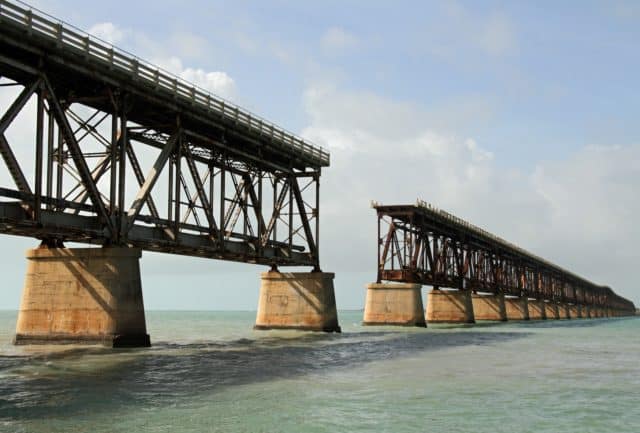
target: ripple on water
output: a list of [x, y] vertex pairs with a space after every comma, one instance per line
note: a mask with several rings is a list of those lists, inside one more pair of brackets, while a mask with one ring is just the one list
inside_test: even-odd
[[[183, 325], [184, 339], [157, 327], [152, 349], [113, 350], [97, 347], [65, 348], [49, 353], [31, 349], [0, 354], [0, 423], [0, 430], [16, 431], [286, 431], [510, 431], [562, 432], [567, 431], [612, 431], [601, 428], [616, 425], [616, 431], [629, 431], [637, 417], [640, 342], [631, 339], [640, 328], [638, 320], [600, 322], [600, 325], [545, 325], [501, 324], [471, 328], [446, 327], [425, 329], [363, 328], [358, 325], [345, 326], [343, 335], [251, 331], [252, 313], [231, 318], [224, 328], [233, 328], [233, 338], [195, 339]], [[198, 329], [202, 328], [207, 318], [198, 317]], [[183, 322], [189, 324], [189, 313], [182, 313]], [[174, 324], [179, 316], [173, 315], [170, 322]]]

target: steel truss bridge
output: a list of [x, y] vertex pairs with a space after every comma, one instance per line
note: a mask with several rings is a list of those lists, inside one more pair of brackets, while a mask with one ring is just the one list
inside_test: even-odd
[[[11, 105], [0, 106], [0, 152], [6, 168], [0, 190], [0, 233], [38, 238], [55, 247], [66, 241], [105, 245], [127, 245], [155, 251], [278, 266], [310, 266], [319, 270], [319, 181], [322, 167], [329, 167], [329, 153], [269, 122], [75, 28], [13, 2], [0, 0], [0, 91], [14, 92]], [[19, 133], [25, 124], [31, 136]]]
[[526, 251], [461, 219], [419, 200], [415, 205], [383, 205], [375, 202], [371, 205], [376, 210], [378, 219], [378, 261], [377, 280], [405, 282], [479, 292], [508, 295], [611, 308], [631, 313], [636, 311], [632, 302], [614, 293], [609, 287], [597, 285]]

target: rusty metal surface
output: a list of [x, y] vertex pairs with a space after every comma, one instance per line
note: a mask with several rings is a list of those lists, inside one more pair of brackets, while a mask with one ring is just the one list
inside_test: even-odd
[[611, 288], [595, 284], [463, 220], [419, 200], [415, 205], [384, 205], [374, 202], [372, 206], [378, 214], [378, 268], [377, 281], [398, 281], [490, 293], [494, 293], [580, 304], [602, 306], [630, 312], [636, 310], [632, 302], [616, 294]]

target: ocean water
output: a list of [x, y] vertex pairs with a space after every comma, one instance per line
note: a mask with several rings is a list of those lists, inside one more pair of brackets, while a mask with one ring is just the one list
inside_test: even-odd
[[0, 311], [0, 432], [501, 432], [640, 432], [640, 318], [575, 320], [462, 326], [435, 326], [425, 329], [373, 327], [360, 326], [362, 312], [340, 311], [343, 334], [332, 334], [252, 330], [255, 312], [147, 312], [147, 323], [153, 345], [151, 349], [113, 350], [100, 347], [12, 347], [16, 313]]

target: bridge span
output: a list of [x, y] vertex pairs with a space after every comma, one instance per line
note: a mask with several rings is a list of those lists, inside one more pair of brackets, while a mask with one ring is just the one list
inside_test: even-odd
[[[270, 271], [262, 273], [255, 328], [259, 329], [288, 328], [339, 332], [332, 273], [322, 272], [319, 258], [320, 176], [331, 160], [328, 152], [268, 121], [74, 27], [15, 1], [0, 0], [0, 90], [3, 101], [11, 95], [11, 103], [0, 105], [0, 233], [39, 239], [39, 246], [26, 252], [27, 269], [15, 335], [16, 344], [83, 342], [99, 342], [114, 346], [146, 346], [151, 343], [146, 329], [139, 261], [143, 250], [249, 263], [270, 267]], [[368, 289], [365, 323], [425, 325], [421, 285], [432, 285], [425, 319], [430, 322], [471, 322], [478, 320], [596, 317], [630, 315], [635, 306], [606, 287], [598, 286], [448, 214], [420, 202], [416, 205], [375, 206], [378, 214], [378, 276]], [[311, 272], [280, 272], [283, 267], [305, 267]], [[89, 248], [67, 248], [70, 243], [90, 244]]]
[[[632, 302], [616, 294], [611, 288], [595, 284], [457, 217], [418, 199], [416, 205], [387, 205], [373, 203], [378, 222], [377, 282], [368, 286], [364, 318], [364, 324], [402, 324], [424, 326], [428, 323], [472, 323], [478, 320], [496, 320], [563, 319], [635, 315], [635, 307]], [[422, 285], [432, 286], [427, 299], [426, 322], [420, 290]]]
[[[0, 90], [14, 90], [12, 104], [0, 107], [0, 151], [5, 167], [0, 188], [0, 233], [41, 239], [40, 247], [27, 252], [28, 268], [18, 323], [16, 343], [98, 340], [117, 345], [148, 345], [138, 262], [142, 250], [252, 263], [271, 267], [271, 272], [263, 274], [256, 326], [338, 330], [331, 274], [321, 272], [319, 258], [320, 171], [331, 164], [328, 152], [268, 121], [74, 27], [16, 2], [0, 0]], [[32, 137], [11, 135], [24, 120], [31, 122]], [[278, 268], [286, 266], [308, 267], [312, 273], [279, 273]], [[97, 245], [103, 248], [64, 248], [69, 241]]]

